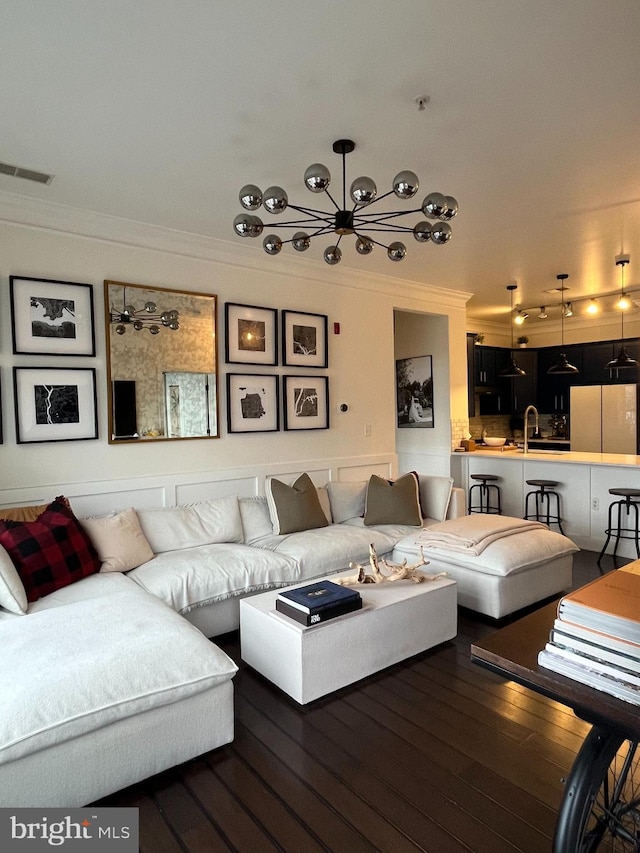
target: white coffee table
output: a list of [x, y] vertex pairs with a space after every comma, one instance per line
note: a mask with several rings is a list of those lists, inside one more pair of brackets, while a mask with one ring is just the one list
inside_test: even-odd
[[408, 580], [378, 585], [365, 585], [358, 587], [363, 600], [363, 609], [307, 628], [275, 611], [276, 589], [240, 601], [240, 630], [242, 659], [299, 703], [305, 704], [441, 643], [453, 638], [457, 631], [457, 599], [455, 582], [447, 578], [415, 584]]

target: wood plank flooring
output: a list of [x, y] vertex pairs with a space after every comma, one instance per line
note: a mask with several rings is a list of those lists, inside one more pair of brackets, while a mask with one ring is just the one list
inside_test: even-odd
[[[393, 853], [408, 851], [498, 853], [549, 853], [563, 782], [587, 729], [568, 709], [484, 670], [469, 661], [469, 644], [491, 633], [501, 625], [461, 609], [456, 639], [303, 708], [241, 663], [237, 633], [215, 641], [241, 666], [235, 681], [236, 733], [234, 743], [101, 800], [100, 805], [129, 805], [140, 809], [140, 848], [143, 853], [204, 853], [210, 851], [285, 851], [293, 853], [386, 851]], [[575, 588], [599, 575], [594, 552], [580, 552], [573, 563]], [[603, 561], [603, 570], [611, 570], [613, 563]]]

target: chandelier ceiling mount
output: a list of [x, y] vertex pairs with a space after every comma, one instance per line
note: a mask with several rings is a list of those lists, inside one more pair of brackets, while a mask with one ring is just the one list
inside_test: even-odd
[[[240, 203], [247, 213], [238, 214], [233, 221], [234, 232], [241, 237], [259, 237], [266, 226], [294, 230], [293, 236], [285, 241], [273, 232], [263, 239], [263, 248], [268, 255], [277, 255], [285, 243], [291, 243], [295, 251], [302, 252], [309, 248], [312, 238], [333, 234], [339, 235], [337, 241], [324, 250], [323, 258], [330, 266], [339, 263], [342, 256], [340, 245], [343, 236], [356, 235], [355, 250], [362, 256], [370, 255], [376, 245], [386, 249], [389, 260], [400, 261], [406, 257], [406, 245], [398, 239], [388, 243], [381, 242], [372, 235], [412, 235], [418, 243], [432, 242], [439, 246], [449, 241], [452, 233], [449, 221], [458, 214], [458, 202], [454, 197], [432, 192], [425, 197], [420, 207], [405, 211], [391, 210], [370, 212], [374, 204], [392, 195], [401, 200], [410, 200], [418, 193], [419, 181], [415, 172], [404, 170], [395, 175], [390, 191], [379, 196], [376, 184], [370, 177], [362, 176], [352, 181], [349, 190], [349, 206], [347, 201], [346, 156], [355, 150], [355, 143], [349, 139], [340, 139], [333, 143], [333, 151], [342, 157], [342, 198], [339, 204], [330, 193], [331, 175], [327, 167], [319, 163], [311, 164], [304, 173], [304, 185], [313, 194], [325, 193], [336, 210], [329, 212], [290, 203], [283, 187], [271, 186], [263, 193], [254, 183], [243, 186], [239, 194]], [[263, 205], [268, 214], [279, 215], [289, 208], [300, 214], [302, 218], [274, 223], [265, 223], [253, 213]], [[427, 217], [412, 226], [400, 223], [398, 219], [410, 213]]]

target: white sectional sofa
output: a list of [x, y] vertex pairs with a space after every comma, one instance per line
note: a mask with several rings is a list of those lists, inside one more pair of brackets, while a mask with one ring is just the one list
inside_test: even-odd
[[[326, 513], [335, 513], [327, 527], [275, 535], [265, 497], [231, 497], [164, 509], [140, 509], [136, 514], [151, 558], [127, 570], [127, 543], [116, 542], [120, 515], [84, 520], [85, 532], [94, 534], [103, 569], [29, 603], [5, 550], [0, 556], [0, 662], [5, 681], [0, 696], [0, 806], [74, 806], [86, 804], [162, 770], [233, 740], [233, 661], [207, 639], [239, 627], [239, 598], [344, 569], [350, 561], [366, 562], [371, 542], [380, 556], [391, 554], [396, 543], [417, 528], [400, 524], [365, 525], [358, 513], [350, 514], [361, 499], [361, 488], [354, 484], [329, 484], [326, 494], [321, 492]], [[420, 476], [420, 490], [426, 525], [464, 513], [464, 497], [449, 478]]]

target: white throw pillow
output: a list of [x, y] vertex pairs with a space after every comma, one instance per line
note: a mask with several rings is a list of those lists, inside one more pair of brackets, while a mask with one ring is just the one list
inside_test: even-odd
[[330, 481], [327, 486], [330, 500], [332, 518], [334, 523], [341, 523], [352, 518], [364, 516], [365, 501], [367, 486], [367, 481], [357, 482], [336, 482]]
[[0, 607], [17, 614], [25, 614], [28, 606], [26, 592], [24, 586], [10, 557], [6, 550], [0, 544]]
[[237, 496], [233, 496], [189, 505], [153, 510], [138, 510], [138, 516], [143, 532], [155, 554], [208, 544], [243, 542], [243, 530]]
[[102, 563], [100, 572], [126, 572], [141, 565], [154, 557], [154, 553], [141, 528], [136, 512], [132, 507], [106, 516], [92, 517], [79, 520], [93, 544]]
[[266, 536], [273, 536], [273, 528], [266, 497], [264, 496], [253, 496], [251, 497], [242, 497], [238, 498], [244, 533], [244, 540], [245, 544], [250, 545]]

